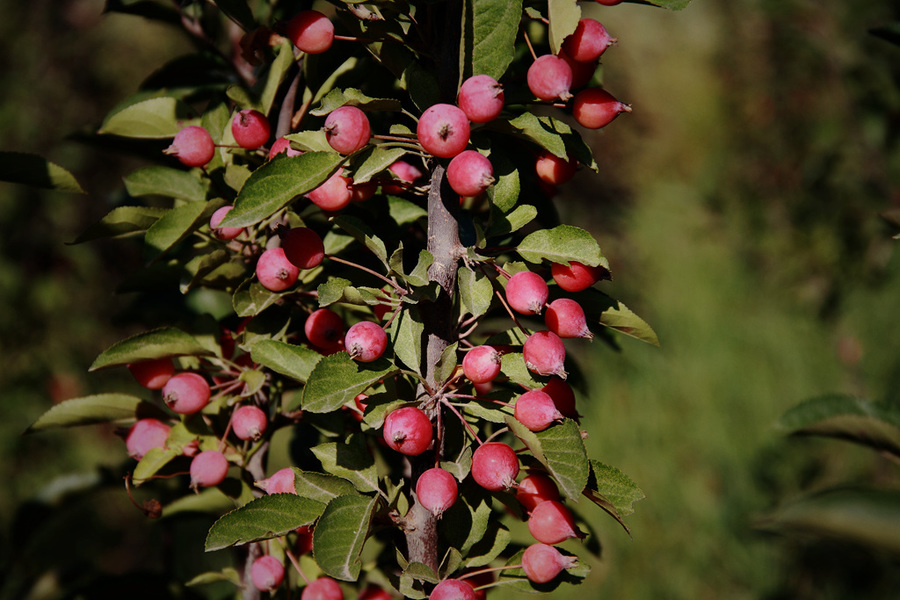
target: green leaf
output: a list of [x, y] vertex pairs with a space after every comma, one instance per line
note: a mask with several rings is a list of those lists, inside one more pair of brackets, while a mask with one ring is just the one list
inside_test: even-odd
[[466, 311], [475, 316], [480, 316], [486, 313], [490, 308], [494, 295], [493, 286], [489, 278], [479, 270], [475, 270], [464, 267], [460, 267], [457, 274], [458, 290]]
[[377, 473], [373, 454], [367, 446], [363, 435], [350, 435], [346, 443], [340, 442], [330, 442], [318, 445], [311, 448], [314, 455], [318, 458], [326, 472], [349, 481], [359, 491], [364, 493], [377, 491], [378, 487]]
[[492, 203], [501, 213], [508, 213], [515, 207], [521, 191], [521, 187], [518, 166], [510, 157], [505, 144], [492, 148], [491, 158], [496, 183], [487, 190]]
[[621, 518], [634, 512], [633, 503], [646, 497], [645, 495], [630, 478], [619, 470], [595, 460], [590, 460], [591, 473], [584, 495], [612, 516], [630, 536], [630, 530]]
[[327, 504], [335, 497], [356, 494], [356, 489], [351, 482], [343, 478], [321, 473], [305, 471], [293, 467], [295, 478], [295, 489], [299, 495]]
[[265, 115], [269, 115], [273, 104], [279, 89], [294, 61], [293, 45], [289, 40], [281, 39], [275, 50], [276, 56], [270, 65], [265, 84], [259, 100], [254, 107]]
[[38, 418], [25, 432], [29, 433], [53, 428], [77, 426], [135, 419], [137, 409], [143, 400], [134, 396], [123, 394], [106, 393], [70, 399], [55, 405]]
[[407, 153], [406, 149], [397, 147], [369, 146], [353, 157], [350, 164], [353, 171], [353, 178], [354, 184], [360, 184], [370, 181], [372, 177], [381, 173], [388, 169], [388, 167]]
[[315, 413], [327, 413], [338, 409], [366, 389], [380, 380], [396, 372], [397, 368], [384, 358], [368, 363], [360, 363], [351, 359], [347, 353], [340, 352], [322, 358], [313, 369], [304, 388], [301, 403], [303, 410]]
[[581, 10], [575, 0], [548, 0], [549, 34], [550, 45], [552, 54], [557, 54], [565, 37], [571, 35], [575, 30], [581, 17]]
[[458, 346], [458, 342], [454, 342], [446, 347], [442, 352], [440, 357], [434, 367], [434, 378], [439, 387], [445, 382], [449, 381], [456, 371], [458, 363], [457, 360]]
[[257, 282], [251, 282], [248, 280], [235, 291], [232, 301], [235, 311], [239, 317], [255, 316], [263, 312], [264, 310], [273, 305], [283, 296], [290, 294], [294, 292], [293, 288], [289, 288], [283, 292], [279, 293], [273, 292], [267, 289]]
[[151, 166], [137, 170], [124, 178], [125, 187], [129, 194], [135, 197], [151, 195], [157, 195], [198, 202], [206, 201], [207, 183], [197, 175], [197, 171], [186, 171], [160, 166]]
[[141, 333], [116, 343], [98, 356], [88, 370], [92, 371], [102, 368], [128, 364], [145, 360], [181, 356], [208, 356], [214, 354], [192, 336], [176, 328], [168, 327]]
[[299, 156], [280, 155], [260, 167], [251, 175], [238, 195], [233, 208], [222, 221], [221, 227], [246, 227], [260, 222], [287, 205], [295, 198], [316, 188], [337, 171], [344, 159], [338, 153], [310, 152]]
[[284, 136], [294, 144], [291, 144], [298, 147], [305, 152], [325, 152], [332, 153], [334, 152], [327, 140], [326, 134], [322, 128], [317, 130], [310, 130], [298, 132]]
[[141, 485], [156, 474], [164, 467], [177, 457], [182, 456], [182, 449], [174, 447], [155, 447], [147, 451], [135, 467], [133, 473], [133, 481], [135, 485]]
[[510, 352], [502, 354], [501, 361], [501, 372], [509, 378], [513, 382], [531, 389], [535, 389], [543, 387], [546, 383], [544, 379], [539, 379], [537, 375], [531, 372], [527, 367], [521, 352]]
[[34, 187], [81, 194], [85, 193], [75, 178], [70, 172], [56, 164], [49, 161], [38, 155], [14, 152], [0, 151], [0, 181], [23, 184]]
[[691, 0], [643, 0], [653, 5], [671, 10], [681, 10], [685, 8], [690, 4]]
[[343, 581], [357, 581], [362, 567], [360, 556], [368, 534], [373, 512], [379, 497], [370, 498], [354, 495], [336, 497], [329, 502], [324, 512], [316, 525], [313, 536], [314, 557], [316, 562], [327, 575]]
[[316, 365], [322, 357], [322, 355], [308, 348], [270, 339], [257, 342], [253, 347], [251, 353], [252, 360], [280, 374], [305, 383]]
[[162, 518], [167, 518], [186, 513], [200, 513], [218, 515], [234, 509], [235, 503], [217, 487], [203, 489], [195, 494], [183, 496], [165, 505], [163, 509]]
[[392, 324], [389, 330], [390, 344], [394, 351], [395, 356], [409, 369], [421, 375], [424, 325], [415, 310], [406, 309], [401, 311]]
[[463, 39], [461, 43], [463, 64], [461, 70], [464, 77], [479, 74], [486, 74], [498, 80], [502, 77], [515, 57], [515, 43], [522, 14], [522, 0], [466, 0], [465, 7]]
[[463, 556], [467, 556], [472, 547], [483, 539], [492, 521], [491, 498], [486, 491], [475, 484], [464, 483], [460, 485], [458, 500], [442, 515], [443, 532], [452, 546], [458, 549]]
[[232, 567], [226, 567], [219, 571], [211, 571], [202, 573], [192, 578], [184, 584], [187, 587], [202, 585], [226, 581], [231, 583], [240, 588], [242, 584], [241, 577], [237, 570]]
[[185, 121], [191, 112], [188, 106], [175, 98], [169, 97], [159, 97], [137, 102], [109, 115], [99, 129], [98, 133], [108, 135], [142, 139], [161, 139], [172, 138], [186, 125]]
[[486, 233], [487, 237], [502, 236], [517, 231], [529, 223], [537, 217], [538, 211], [534, 206], [526, 204], [515, 206], [509, 213], [503, 213], [497, 210], [492, 211], [490, 225]]
[[76, 238], [73, 244], [77, 244], [98, 239], [111, 238], [145, 231], [155, 223], [171, 209], [140, 206], [122, 206], [112, 210], [98, 222], [92, 225]]
[[156, 258], [161, 255], [191, 234], [196, 229], [207, 222], [217, 206], [213, 204], [189, 202], [170, 210], [152, 225], [148, 229], [145, 236], [145, 242], [152, 257]]
[[655, 346], [660, 345], [657, 335], [650, 325], [619, 301], [595, 289], [588, 289], [571, 296], [583, 307], [589, 326], [596, 323]]
[[568, 265], [570, 260], [574, 260], [589, 266], [596, 266], [601, 265], [608, 269], [608, 262], [602, 254], [599, 246], [590, 233], [580, 228], [567, 225], [560, 225], [551, 229], [544, 229], [533, 232], [524, 238], [517, 248], [518, 253], [527, 261], [533, 263], [539, 263], [543, 260]]
[[474, 568], [487, 566], [501, 554], [508, 547], [511, 537], [508, 528], [496, 521], [491, 521], [482, 539], [472, 547], [468, 554], [465, 564], [467, 568]]
[[331, 90], [322, 100], [319, 106], [309, 112], [315, 116], [325, 116], [337, 108], [346, 105], [355, 106], [364, 110], [377, 111], [398, 111], [402, 108], [400, 101], [392, 98], [371, 98], [357, 89], [349, 88], [344, 90], [336, 89]]
[[208, 533], [205, 546], [206, 551], [212, 551], [238, 545], [280, 537], [300, 527], [311, 524], [322, 514], [326, 507], [323, 503], [293, 494], [282, 493], [263, 496], [239, 508], [224, 515], [213, 524]]
[[529, 449], [537, 460], [543, 464], [558, 483], [562, 492], [573, 501], [577, 501], [587, 485], [590, 472], [590, 468], [580, 430], [572, 419], [566, 419], [561, 423], [553, 425], [543, 431], [536, 433], [532, 432], [513, 417], [507, 417], [506, 422], [508, 427]]
[[572, 133], [571, 128], [564, 123], [550, 117], [539, 117], [529, 112], [525, 112], [508, 123], [515, 135], [537, 144], [560, 158], [567, 159], [567, 152], [563, 135]]
[[250, 31], [256, 28], [256, 23], [250, 8], [245, 0], [215, 0], [216, 6], [227, 16], [240, 26], [245, 31]]
[[339, 227], [351, 235], [376, 255], [382, 263], [388, 266], [388, 257], [384, 242], [380, 239], [370, 227], [358, 218], [346, 215], [340, 215], [334, 219], [334, 223]]
[[414, 203], [398, 197], [392, 196], [388, 196], [388, 204], [390, 217], [399, 225], [404, 225], [415, 221], [421, 218], [427, 217], [427, 211]]

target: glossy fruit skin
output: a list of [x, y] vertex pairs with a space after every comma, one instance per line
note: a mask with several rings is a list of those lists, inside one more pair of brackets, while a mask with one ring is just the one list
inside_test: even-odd
[[548, 184], [555, 185], [561, 185], [571, 180], [577, 172], [577, 163], [573, 160], [565, 160], [545, 150], [538, 155], [535, 165], [535, 170], [537, 175], [540, 180]]
[[624, 0], [596, 0], [597, 3], [603, 5], [608, 6], [612, 6], [620, 4]]
[[309, 54], [319, 54], [328, 50], [332, 46], [334, 35], [334, 27], [332, 22], [322, 13], [312, 10], [306, 10], [299, 13], [289, 20], [286, 27], [287, 36], [299, 50]]
[[479, 123], [487, 123], [499, 116], [504, 106], [505, 98], [502, 86], [493, 78], [488, 75], [481, 74], [470, 77], [464, 81], [460, 88], [457, 99], [457, 103], [470, 122]]
[[571, 67], [562, 59], [555, 55], [548, 54], [538, 57], [529, 68], [526, 76], [528, 88], [539, 99], [550, 102], [560, 100], [566, 103], [571, 97], [570, 91], [573, 81], [573, 75]]
[[360, 362], [371, 362], [381, 357], [386, 350], [388, 341], [387, 334], [381, 326], [371, 321], [361, 321], [350, 327], [345, 336], [344, 345], [351, 357]]
[[600, 266], [591, 267], [577, 261], [571, 261], [569, 266], [559, 263], [553, 263], [551, 266], [551, 274], [553, 279], [561, 289], [570, 292], [578, 292], [588, 288], [598, 281], [605, 278], [607, 273], [606, 269]]
[[211, 161], [215, 152], [215, 145], [210, 134], [205, 128], [198, 126], [189, 126], [180, 130], [175, 136], [171, 145], [164, 151], [168, 154], [175, 155], [182, 164], [192, 167], [202, 167]]
[[284, 291], [295, 284], [299, 276], [299, 269], [286, 258], [283, 248], [278, 247], [265, 250], [258, 259], [255, 271], [260, 284], [267, 289], [274, 292]]
[[445, 579], [436, 586], [429, 596], [429, 600], [475, 600], [475, 592], [473, 587], [465, 580], [449, 579]]
[[539, 504], [544, 501], [551, 500], [559, 500], [560, 496], [558, 488], [556, 484], [549, 476], [539, 473], [534, 473], [523, 478], [518, 484], [516, 488], [516, 498], [528, 514]]
[[501, 491], [506, 490], [514, 486], [519, 470], [518, 458], [514, 450], [507, 444], [500, 442], [489, 442], [480, 446], [474, 451], [473, 455], [471, 472], [474, 480], [482, 487], [491, 491]]
[[547, 284], [541, 276], [531, 271], [521, 271], [512, 275], [506, 286], [506, 299], [512, 309], [521, 314], [530, 315], [541, 314], [549, 296], [549, 289]]
[[128, 369], [139, 384], [147, 389], [154, 390], [161, 389], [174, 373], [175, 369], [174, 364], [170, 358], [162, 358], [158, 359], [152, 359], [128, 364]]
[[218, 209], [211, 215], [209, 224], [210, 230], [210, 234], [217, 239], [221, 241], [231, 241], [240, 235], [245, 230], [241, 227], [219, 227], [219, 225], [225, 217], [234, 207], [229, 204]]
[[615, 39], [610, 36], [604, 26], [596, 20], [588, 18], [581, 18], [575, 30], [571, 35], [565, 38], [561, 46], [563, 51], [574, 60], [580, 62], [595, 62], [609, 46], [615, 43]]
[[307, 319], [304, 326], [305, 335], [311, 344], [327, 352], [338, 350], [342, 348], [345, 328], [342, 318], [336, 313], [326, 308], [322, 308], [313, 312]]
[[579, 62], [570, 57], [562, 48], [557, 55], [565, 61], [569, 65], [572, 70], [573, 75], [572, 88], [574, 90], [582, 88], [590, 83], [594, 75], [599, 64], [599, 61], [589, 62]]
[[579, 416], [576, 407], [576, 401], [574, 392], [571, 386], [561, 379], [557, 377], [551, 377], [548, 383], [541, 389], [551, 397], [558, 410], [566, 417], [578, 420]]
[[528, 521], [528, 530], [536, 540], [545, 544], [558, 544], [570, 538], [581, 537], [576, 529], [571, 511], [559, 501], [548, 500], [538, 504], [532, 511]]
[[356, 106], [345, 105], [334, 110], [325, 118], [324, 129], [329, 145], [338, 152], [345, 155], [353, 153], [366, 146], [371, 136], [371, 130], [369, 121], [365, 113]]
[[522, 394], [517, 399], [514, 410], [514, 417], [527, 428], [534, 432], [542, 431], [547, 428], [554, 422], [561, 421], [563, 416], [556, 407], [551, 397], [543, 391], [535, 389]]
[[289, 157], [302, 155], [301, 151], [293, 149], [290, 144], [290, 140], [285, 137], [282, 137], [273, 142], [268, 155], [268, 159], [270, 160], [279, 154], [284, 153]]
[[397, 409], [388, 414], [384, 422], [383, 437], [389, 447], [406, 455], [413, 456], [421, 454], [431, 445], [433, 437], [432, 423], [423, 410], [410, 406]]
[[191, 372], [183, 372], [172, 376], [162, 389], [163, 400], [170, 409], [179, 414], [195, 414], [208, 404], [211, 394], [209, 384], [201, 375]]
[[496, 378], [499, 374], [501, 370], [501, 355], [491, 346], [487, 345], [483, 345], [470, 349], [465, 355], [462, 362], [463, 371], [465, 376], [471, 381], [476, 384], [481, 384], [489, 382]]
[[171, 429], [170, 426], [157, 419], [151, 418], [144, 418], [136, 421], [131, 427], [125, 441], [128, 455], [134, 459], [139, 460], [152, 448], [164, 448]]
[[320, 236], [311, 229], [303, 227], [297, 227], [289, 230], [282, 238], [282, 245], [286, 258], [299, 269], [310, 269], [320, 265], [325, 255], [323, 242]]
[[195, 455], [193, 458], [190, 466], [191, 488], [195, 489], [199, 487], [210, 487], [218, 485], [225, 479], [229, 465], [227, 460], [222, 453], [214, 450], [207, 450]]
[[270, 555], [265, 555], [256, 559], [251, 566], [251, 578], [255, 587], [261, 591], [272, 591], [279, 587], [283, 580], [285, 570], [283, 564], [274, 557]]
[[584, 127], [590, 129], [598, 129], [604, 127], [610, 123], [622, 112], [631, 112], [630, 106], [619, 101], [605, 90], [601, 88], [588, 88], [577, 93], [572, 106], [572, 113], [577, 122]]
[[297, 494], [295, 483], [295, 473], [290, 467], [286, 467], [277, 471], [269, 477], [255, 482], [256, 486], [264, 490], [267, 494], [286, 493]]
[[528, 338], [523, 346], [523, 357], [529, 370], [540, 375], [557, 375], [565, 380], [566, 374], [564, 367], [565, 355], [565, 347], [561, 339], [554, 333], [550, 331], [537, 331]]
[[438, 467], [434, 467], [423, 472], [419, 477], [416, 483], [416, 495], [420, 503], [436, 517], [438, 517], [455, 503], [458, 493], [458, 487], [456, 479], [447, 471]]
[[464, 150], [468, 143], [470, 135], [470, 127], [468, 119], [463, 111], [455, 105], [441, 103], [433, 105], [424, 111], [417, 125], [417, 138], [419, 142], [428, 153], [441, 158], [452, 158]]
[[578, 302], [569, 298], [559, 298], [550, 303], [545, 314], [545, 323], [547, 327], [561, 338], [593, 338], [592, 334], [587, 325], [584, 311]]
[[577, 559], [563, 554], [553, 546], [541, 543], [537, 543], [528, 547], [523, 554], [522, 561], [523, 568], [529, 580], [535, 583], [546, 583], [554, 579], [563, 570], [577, 566]]
[[251, 150], [256, 149], [262, 146], [268, 141], [270, 134], [270, 125], [268, 119], [261, 112], [251, 109], [247, 109], [237, 112], [232, 120], [231, 130], [237, 144], [243, 148]]
[[301, 595], [301, 600], [343, 600], [344, 596], [341, 588], [335, 580], [328, 577], [323, 576], [311, 582], [303, 588]]
[[245, 405], [236, 409], [232, 416], [232, 430], [239, 439], [244, 440], [258, 440], [267, 429], [268, 419], [266, 413], [258, 407], [254, 405]]
[[484, 191], [494, 182], [492, 165], [487, 157], [474, 150], [464, 150], [450, 161], [446, 172], [447, 180], [453, 190], [461, 196], [476, 196]]
[[316, 188], [307, 193], [307, 197], [320, 208], [325, 211], [337, 211], [343, 209], [351, 202], [352, 196], [352, 191], [351, 187], [353, 182], [351, 178], [343, 176], [341, 169], [330, 176], [326, 181]]

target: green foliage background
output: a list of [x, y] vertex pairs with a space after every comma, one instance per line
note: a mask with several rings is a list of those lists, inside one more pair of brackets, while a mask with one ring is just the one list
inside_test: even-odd
[[[809, 396], [838, 391], [897, 401], [900, 359], [894, 325], [900, 282], [900, 266], [887, 225], [876, 214], [900, 203], [900, 50], [867, 32], [900, 19], [893, 1], [695, 0], [685, 11], [672, 13], [629, 4], [608, 8], [584, 3], [585, 14], [600, 19], [620, 42], [605, 58], [605, 84], [635, 109], [596, 135], [595, 153], [601, 175], [581, 174], [556, 200], [564, 219], [595, 231], [617, 277], [610, 290], [655, 327], [661, 349], [622, 339], [622, 354], [599, 345], [573, 345], [571, 352], [590, 376], [590, 393], [578, 399], [593, 454], [626, 471], [648, 495], [628, 521], [634, 541], [594, 509], [583, 510], [604, 544], [604, 560], [587, 581], [592, 593], [625, 598], [890, 598], [900, 582], [895, 558], [827, 540], [766, 537], [752, 527], [759, 516], [800, 490], [845, 480], [898, 487], [896, 467], [846, 444], [782, 440], [772, 425], [786, 409]], [[189, 557], [200, 552], [207, 523], [190, 521], [174, 541], [171, 523], [148, 523], [127, 501], [119, 476], [125, 457], [123, 442], [99, 428], [22, 437], [21, 432], [56, 400], [132, 386], [121, 370], [87, 376], [86, 369], [100, 352], [178, 297], [140, 306], [111, 290], [141, 258], [128, 242], [65, 246], [119, 200], [121, 174], [135, 167], [111, 151], [58, 140], [93, 128], [114, 103], [134, 91], [151, 66], [185, 51], [167, 30], [121, 14], [102, 18], [100, 0], [39, 1], [0, 5], [0, 147], [42, 154], [76, 173], [90, 197], [41, 192], [0, 184], [0, 416], [0, 549], [0, 598], [57, 598], [59, 589], [83, 583], [99, 574], [147, 573], [146, 597], [159, 597], [151, 575], [171, 568], [183, 581], [200, 569]], [[99, 480], [109, 484], [101, 493], [78, 493]]]

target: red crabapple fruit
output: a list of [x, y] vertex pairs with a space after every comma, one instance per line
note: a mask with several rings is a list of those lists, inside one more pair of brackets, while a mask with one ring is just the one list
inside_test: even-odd
[[519, 465], [518, 458], [514, 450], [507, 444], [500, 442], [487, 442], [476, 449], [473, 454], [471, 472], [474, 479], [480, 486], [491, 491], [503, 491], [515, 486], [515, 480], [519, 471]]
[[334, 35], [334, 26], [328, 17], [318, 11], [306, 10], [299, 13], [289, 20], [286, 27], [287, 36], [297, 48], [308, 54], [319, 54], [328, 50], [332, 46]]
[[173, 362], [170, 358], [158, 358], [127, 364], [128, 368], [135, 379], [140, 385], [148, 389], [154, 390], [161, 389], [174, 373], [175, 369]]
[[592, 79], [600, 61], [588, 62], [580, 62], [573, 59], [561, 49], [557, 55], [564, 60], [571, 68], [573, 74], [572, 89], [579, 89], [587, 85]]
[[557, 56], [549, 54], [538, 57], [529, 68], [526, 76], [527, 84], [532, 93], [539, 99], [550, 102], [558, 100], [567, 101], [572, 97], [570, 91], [573, 80], [572, 68], [562, 59]]
[[351, 186], [351, 202], [362, 202], [371, 198], [377, 190], [378, 184], [374, 180], [361, 183], [353, 183]]
[[209, 225], [211, 234], [217, 239], [221, 241], [229, 241], [235, 239], [245, 230], [241, 227], [220, 227], [219, 225], [228, 213], [233, 209], [233, 205], [226, 205], [216, 210], [211, 216]]
[[602, 5], [611, 6], [613, 6], [621, 3], [624, 0], [596, 0], [596, 2]]
[[371, 321], [360, 321], [349, 328], [345, 336], [344, 345], [348, 352], [350, 357], [361, 362], [371, 362], [381, 357], [385, 351], [388, 343], [387, 334], [381, 326]]
[[570, 261], [569, 267], [561, 263], [553, 263], [551, 266], [551, 274], [554, 281], [564, 290], [570, 292], [578, 292], [588, 288], [598, 281], [607, 277], [607, 272], [605, 268], [601, 266], [597, 266], [591, 267], [577, 261]]
[[255, 485], [266, 492], [267, 494], [286, 493], [297, 494], [295, 483], [295, 474], [292, 468], [286, 467], [277, 471], [272, 475], [265, 479], [256, 481]]
[[484, 191], [494, 182], [493, 169], [489, 159], [477, 151], [473, 150], [465, 150], [453, 158], [448, 165], [446, 174], [448, 182], [453, 190], [461, 196], [476, 196]]
[[[407, 184], [413, 184], [424, 175], [422, 171], [414, 165], [402, 160], [398, 160], [391, 164], [388, 170], [396, 179]], [[396, 195], [402, 194], [405, 189], [404, 185], [392, 183], [386, 183], [382, 186], [385, 194]]]
[[433, 438], [432, 423], [423, 410], [410, 406], [397, 409], [388, 414], [384, 422], [383, 437], [389, 447], [406, 455], [414, 456], [422, 453], [430, 446]]
[[201, 375], [191, 372], [182, 372], [171, 377], [162, 389], [163, 400], [170, 409], [179, 414], [193, 414], [205, 407], [209, 401], [211, 393], [209, 384]]
[[551, 377], [548, 383], [541, 389], [552, 398], [555, 405], [560, 412], [565, 416], [569, 418], [575, 419], [579, 418], [576, 407], [576, 401], [574, 392], [571, 386], [561, 379], [557, 377]]
[[189, 126], [180, 130], [175, 136], [172, 143], [164, 152], [177, 157], [182, 164], [192, 167], [202, 167], [211, 161], [215, 152], [215, 145], [209, 133], [205, 128], [198, 126]]
[[558, 488], [556, 484], [549, 476], [539, 473], [535, 473], [525, 477], [518, 484], [516, 488], [516, 498], [520, 503], [526, 512], [530, 513], [539, 503], [549, 500], [559, 500], [560, 496]]
[[496, 378], [499, 374], [501, 369], [501, 355], [491, 346], [487, 345], [484, 345], [473, 348], [466, 352], [462, 362], [463, 372], [466, 377], [475, 384], [481, 384], [489, 382]]
[[519, 313], [528, 315], [541, 313], [549, 295], [549, 289], [547, 284], [541, 276], [531, 271], [521, 271], [511, 276], [506, 286], [506, 299], [512, 309]]
[[282, 245], [286, 258], [299, 269], [310, 269], [319, 265], [325, 257], [324, 245], [320, 236], [311, 229], [303, 227], [297, 227], [289, 230], [282, 238]]
[[548, 328], [562, 338], [593, 338], [592, 334], [587, 325], [584, 311], [578, 302], [569, 298], [559, 298], [550, 303], [545, 314], [545, 322]]
[[311, 582], [303, 588], [301, 595], [301, 600], [343, 600], [344, 596], [341, 588], [337, 582], [332, 578], [323, 576]]
[[595, 62], [609, 46], [615, 44], [616, 40], [610, 36], [603, 25], [594, 19], [582, 18], [579, 22], [574, 32], [564, 39], [561, 47], [566, 54], [576, 61], [581, 62]]
[[553, 546], [541, 543], [537, 543], [528, 547], [522, 555], [522, 566], [529, 580], [539, 584], [551, 581], [564, 570], [577, 566], [578, 562], [575, 557], [564, 555]]
[[280, 586], [284, 578], [285, 570], [282, 562], [270, 555], [265, 555], [256, 559], [251, 566], [251, 578], [254, 585], [259, 591], [266, 591], [271, 592]]
[[245, 405], [236, 409], [232, 416], [232, 429], [237, 437], [242, 440], [258, 440], [266, 430], [268, 422], [267, 414], [258, 407], [253, 405]]
[[342, 347], [345, 327], [342, 319], [338, 314], [327, 308], [322, 308], [313, 312], [307, 319], [304, 326], [305, 335], [311, 344], [327, 352], [334, 351]]
[[329, 177], [326, 181], [316, 188], [306, 194], [309, 199], [321, 209], [327, 211], [335, 211], [343, 209], [351, 202], [352, 194], [351, 186], [353, 182], [351, 178], [343, 176], [341, 169]]
[[426, 109], [420, 118], [417, 127], [417, 139], [426, 151], [441, 158], [452, 158], [464, 150], [468, 143], [470, 135], [470, 125], [465, 113], [459, 107], [449, 104], [438, 103]]
[[488, 75], [480, 74], [468, 78], [462, 84], [459, 91], [457, 100], [459, 106], [466, 115], [469, 121], [477, 123], [486, 123], [495, 119], [502, 111], [505, 99], [502, 86], [493, 78]]
[[438, 467], [434, 467], [423, 472], [419, 477], [416, 484], [416, 495], [420, 503], [436, 517], [438, 517], [455, 503], [458, 492], [457, 480], [447, 471]]
[[229, 465], [227, 460], [223, 454], [215, 450], [207, 450], [195, 455], [191, 461], [190, 470], [190, 476], [191, 480], [190, 487], [195, 490], [200, 487], [211, 487], [220, 484], [226, 477]]
[[282, 137], [273, 142], [268, 155], [268, 159], [270, 160], [279, 154], [284, 153], [289, 157], [302, 155], [301, 151], [293, 149], [290, 144], [290, 141], [286, 137]]
[[528, 521], [528, 530], [536, 540], [545, 544], [555, 544], [560, 543], [570, 538], [576, 538], [584, 536], [576, 528], [571, 511], [559, 501], [548, 500], [538, 504], [532, 511]]
[[598, 129], [607, 125], [623, 112], [631, 112], [631, 107], [619, 101], [602, 88], [588, 88], [577, 93], [573, 102], [573, 116], [578, 123], [587, 129]]
[[559, 157], [544, 149], [538, 156], [535, 165], [535, 170], [537, 175], [540, 180], [548, 184], [555, 185], [560, 185], [567, 182], [573, 178], [577, 169], [577, 162], [571, 159], [567, 160]]
[[527, 428], [534, 432], [542, 431], [548, 427], [554, 422], [561, 421], [564, 417], [556, 407], [551, 397], [543, 391], [535, 389], [521, 394], [516, 401], [514, 411], [514, 417]]
[[136, 421], [131, 427], [125, 441], [128, 455], [136, 460], [140, 460], [147, 452], [153, 448], [164, 448], [171, 429], [170, 426], [154, 418], [144, 418]]
[[269, 122], [265, 115], [258, 111], [251, 109], [246, 109], [237, 112], [232, 120], [231, 128], [233, 136], [238, 145], [246, 149], [253, 150], [262, 146], [268, 141], [270, 133], [270, 127]]
[[467, 581], [455, 579], [446, 579], [437, 584], [429, 596], [427, 600], [475, 600], [476, 597], [474, 589]]
[[531, 371], [540, 375], [556, 375], [564, 379], [566, 378], [566, 372], [564, 368], [565, 354], [565, 347], [561, 339], [554, 333], [550, 331], [538, 331], [528, 337], [523, 347], [523, 357], [527, 368]]
[[265, 250], [258, 259], [255, 270], [259, 283], [268, 290], [275, 292], [283, 291], [294, 285], [299, 276], [299, 269], [287, 259], [283, 248], [278, 247]]
[[362, 110], [355, 106], [346, 105], [333, 110], [327, 117], [324, 124], [324, 129], [328, 143], [333, 149], [342, 154], [350, 154], [362, 148], [368, 143], [371, 136], [371, 130], [368, 118]]
[[359, 595], [357, 600], [394, 600], [394, 597], [386, 590], [374, 584], [370, 584]]

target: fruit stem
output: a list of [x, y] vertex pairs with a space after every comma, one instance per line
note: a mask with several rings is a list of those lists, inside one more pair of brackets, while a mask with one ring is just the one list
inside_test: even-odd
[[333, 261], [349, 266], [354, 267], [370, 274], [380, 279], [393, 286], [397, 293], [402, 296], [407, 294], [407, 291], [391, 279], [377, 272], [362, 265], [341, 258], [333, 255], [327, 255], [327, 257]]
[[[471, 577], [486, 573], [501, 571], [509, 569], [523, 568], [521, 563], [516, 565], [509, 565], [497, 567], [490, 567], [474, 571], [468, 572], [456, 578], [462, 580]], [[490, 585], [481, 586], [474, 589], [483, 589], [496, 584], [488, 584]]]

